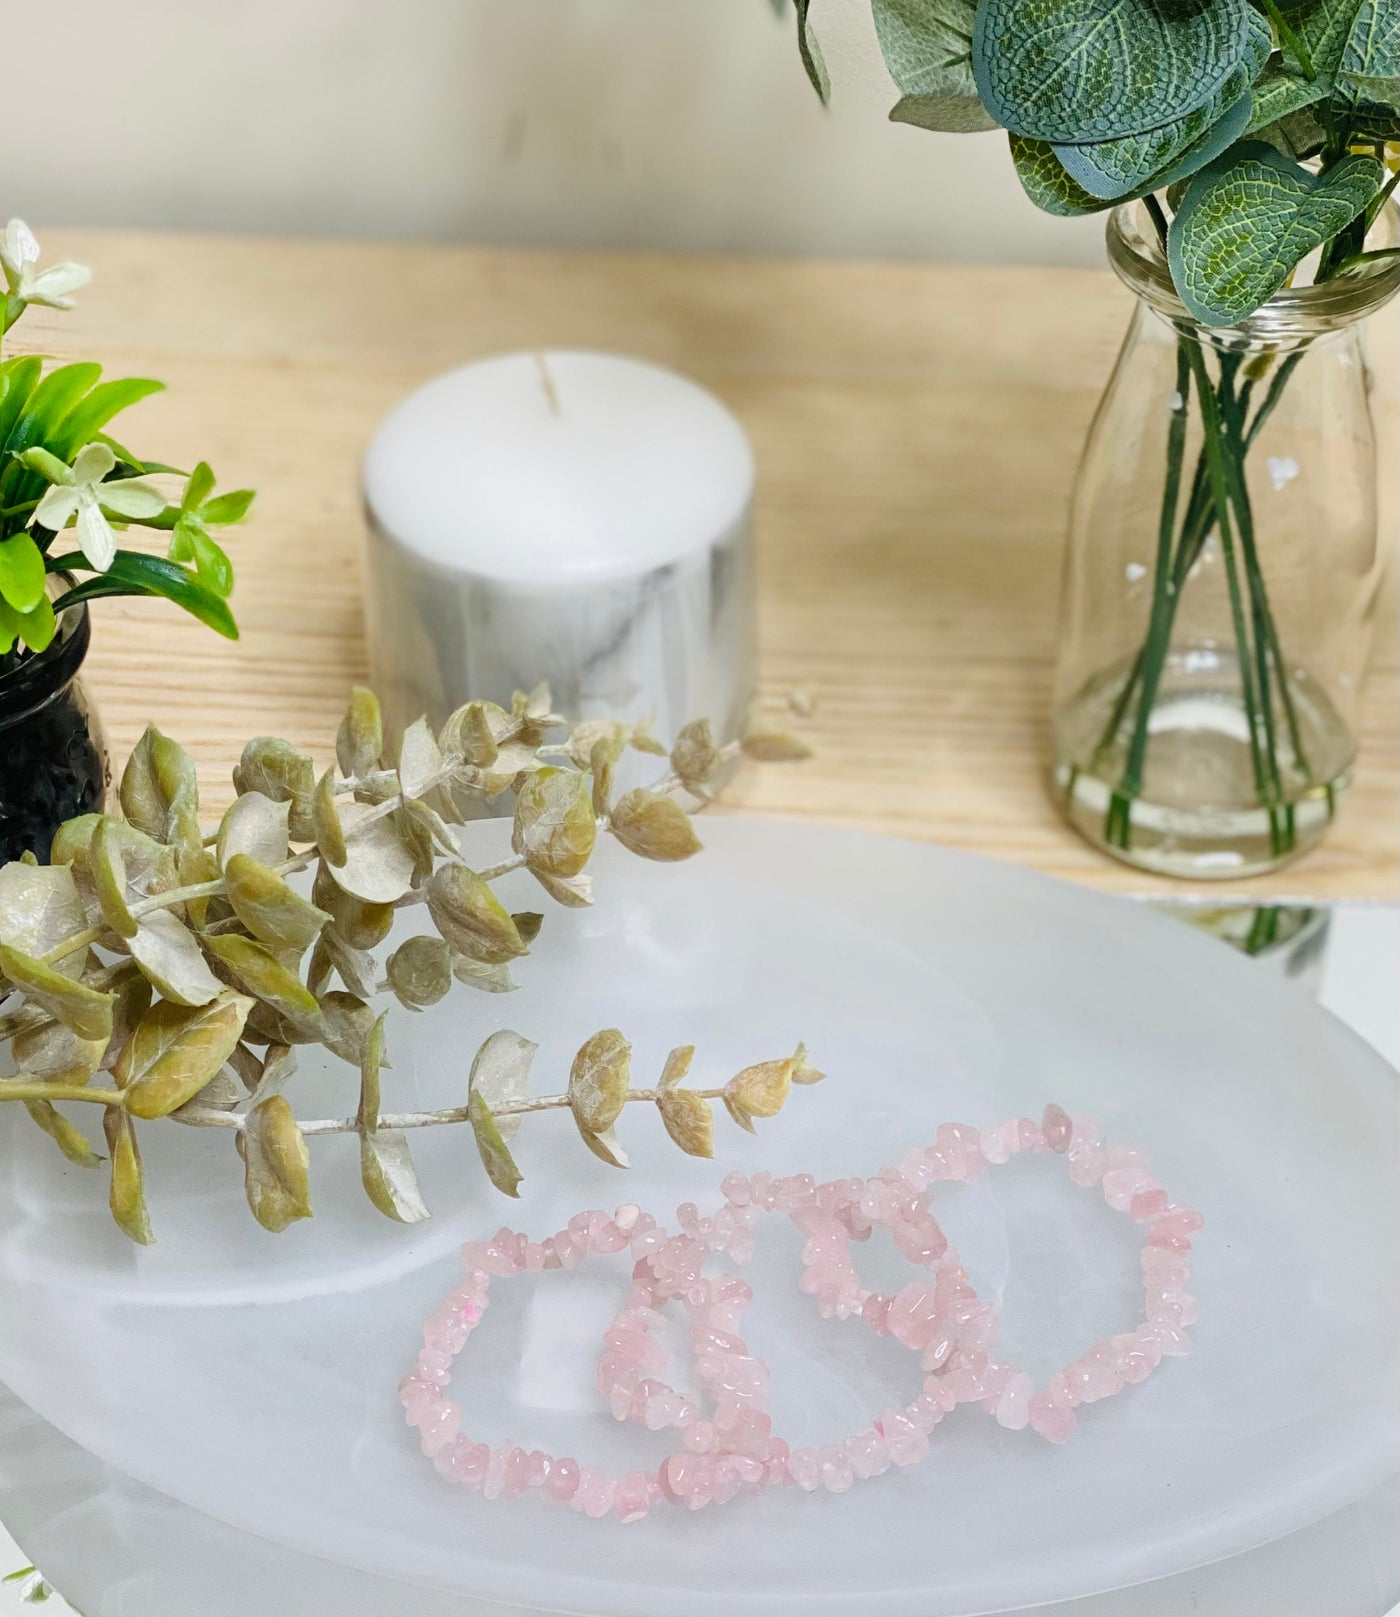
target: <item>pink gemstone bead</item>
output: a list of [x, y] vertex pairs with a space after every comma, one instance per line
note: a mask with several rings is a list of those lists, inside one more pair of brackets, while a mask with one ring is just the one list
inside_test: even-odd
[[884, 1411], [880, 1418], [878, 1428], [885, 1442], [890, 1458], [895, 1465], [905, 1467], [918, 1463], [927, 1454], [929, 1446], [928, 1435], [923, 1431], [901, 1411], [892, 1408]]
[[792, 1450], [788, 1456], [787, 1469], [791, 1480], [798, 1486], [807, 1491], [814, 1491], [821, 1483], [821, 1466], [817, 1450], [807, 1448]]
[[925, 1347], [939, 1332], [936, 1286], [932, 1282], [920, 1279], [909, 1282], [895, 1297], [889, 1306], [887, 1322], [889, 1333], [905, 1346], [917, 1351]]
[[1042, 1117], [1041, 1127], [1046, 1143], [1052, 1152], [1063, 1153], [1068, 1150], [1072, 1132], [1072, 1123], [1068, 1114], [1054, 1102], [1047, 1104]]
[[1029, 1424], [1044, 1438], [1053, 1443], [1063, 1443], [1071, 1436], [1077, 1423], [1073, 1411], [1067, 1407], [1054, 1402], [1044, 1394], [1036, 1394], [1028, 1400], [1027, 1411]]
[[550, 1475], [545, 1484], [545, 1490], [552, 1498], [562, 1501], [571, 1499], [579, 1485], [581, 1470], [577, 1462], [570, 1457], [565, 1456], [555, 1460]]
[[595, 1519], [603, 1517], [611, 1511], [617, 1495], [617, 1483], [596, 1467], [586, 1466], [581, 1468], [577, 1485], [570, 1502], [572, 1507]]
[[650, 1502], [647, 1474], [641, 1471], [630, 1471], [617, 1486], [612, 1509], [616, 1519], [625, 1524], [639, 1520], [648, 1513]]
[[1135, 1222], [1144, 1223], [1153, 1220], [1166, 1210], [1169, 1198], [1165, 1190], [1158, 1186], [1150, 1189], [1138, 1191], [1131, 1199], [1128, 1210]]
[[1029, 1402], [1035, 1391], [1034, 1383], [1028, 1374], [1018, 1372], [1010, 1377], [1005, 1384], [995, 1407], [995, 1417], [1002, 1426], [1012, 1430], [1022, 1430], [1029, 1422]]

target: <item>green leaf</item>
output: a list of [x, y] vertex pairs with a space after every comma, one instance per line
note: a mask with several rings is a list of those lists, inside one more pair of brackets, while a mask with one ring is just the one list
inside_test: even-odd
[[281, 876], [248, 854], [239, 852], [231, 855], [224, 868], [228, 900], [240, 922], [253, 936], [280, 955], [293, 952], [299, 955], [314, 941], [331, 917], [295, 893]]
[[810, 0], [795, 0], [799, 55], [808, 79], [823, 105], [830, 104], [830, 81], [824, 58], [817, 40], [809, 25], [808, 16]]
[[40, 959], [8, 945], [0, 944], [0, 972], [31, 1001], [83, 1039], [96, 1041], [111, 1038], [114, 994], [101, 992], [81, 983]]
[[981, 101], [998, 122], [1014, 133], [1054, 142], [1104, 141], [1140, 133], [1180, 119], [1208, 102], [1248, 56], [1253, 25], [1248, 0], [1212, 0], [1207, 4], [1183, 4], [1175, 0], [980, 0], [974, 33], [973, 68]]
[[951, 96], [911, 95], [901, 97], [890, 111], [888, 120], [935, 132], [962, 133], [982, 132], [999, 127], [977, 100]]
[[10, 435], [42, 373], [42, 357], [35, 355], [27, 355], [0, 362], [0, 451], [7, 447]]
[[39, 442], [51, 447], [61, 424], [101, 376], [101, 366], [91, 362], [80, 362], [57, 367], [41, 380], [29, 396], [25, 409], [13, 426], [4, 444], [5, 451], [15, 454]]
[[164, 389], [164, 384], [154, 379], [129, 378], [109, 381], [94, 386], [68, 414], [49, 444], [62, 459], [69, 460], [82, 448], [94, 439], [114, 416], [144, 398]]
[[55, 608], [47, 596], [42, 596], [39, 601], [28, 613], [16, 613], [16, 622], [19, 635], [34, 652], [44, 651], [52, 642], [56, 629]]
[[253, 1002], [228, 990], [204, 1007], [187, 1008], [161, 1000], [143, 1016], [117, 1064], [116, 1076], [124, 1091], [124, 1106], [135, 1117], [150, 1120], [161, 1118], [195, 1098], [219, 1072], [238, 1043]]
[[50, 1101], [27, 1101], [25, 1107], [36, 1124], [53, 1139], [68, 1160], [81, 1167], [97, 1168], [103, 1160], [92, 1148], [85, 1134], [59, 1112]]
[[1024, 137], [1013, 133], [1009, 137], [1010, 150], [1017, 175], [1026, 194], [1037, 207], [1057, 217], [1076, 217], [1104, 210], [1113, 204], [1109, 201], [1092, 195], [1068, 174], [1049, 143]]
[[129, 951], [145, 976], [165, 998], [183, 1006], [195, 1007], [205, 1005], [216, 998], [224, 986], [209, 968], [193, 934], [169, 909], [157, 909], [139, 919], [136, 933], [128, 942]]
[[1321, 151], [1327, 142], [1327, 131], [1314, 115], [1312, 106], [1304, 105], [1254, 130], [1258, 138], [1274, 146], [1286, 156], [1296, 161], [1300, 161]]
[[1363, 0], [1350, 29], [1338, 68], [1332, 101], [1346, 121], [1352, 134], [1364, 134], [1387, 140], [1400, 138], [1400, 0]]
[[67, 462], [42, 446], [34, 446], [22, 452], [19, 458], [25, 467], [40, 474], [51, 484], [72, 485], [75, 480], [71, 468]]
[[296, 975], [285, 967], [268, 949], [248, 938], [231, 934], [205, 937], [205, 946], [226, 968], [244, 990], [265, 1003], [295, 1026], [312, 1033], [319, 1032], [322, 1020], [321, 1006]]
[[[228, 639], [238, 639], [238, 630], [230, 609], [222, 599], [185, 568], [166, 559], [137, 552], [118, 550], [107, 572], [88, 579], [65, 594], [55, 605], [57, 610], [88, 600], [121, 595], [141, 595], [164, 596]], [[50, 559], [66, 567], [81, 563], [81, 557], [71, 556]]]
[[1209, 101], [1191, 113], [1153, 130], [1105, 142], [1055, 145], [1055, 154], [1071, 177], [1093, 195], [1109, 199], [1124, 197], [1150, 182], [1155, 191], [1205, 166], [1243, 134], [1251, 114], [1250, 85], [1269, 58], [1272, 46], [1272, 32], [1263, 18], [1251, 12], [1250, 53]]
[[309, 1154], [304, 1137], [287, 1099], [275, 1093], [252, 1108], [237, 1141], [245, 1164], [245, 1190], [249, 1204], [259, 1223], [274, 1234], [284, 1230], [294, 1221], [312, 1216], [309, 1188]]
[[482, 1162], [493, 1185], [508, 1196], [517, 1197], [522, 1176], [502, 1136], [489, 1107], [480, 1093], [473, 1092], [469, 1097], [468, 1114]]
[[243, 489], [220, 495], [200, 505], [198, 512], [201, 521], [210, 526], [222, 526], [235, 524], [245, 520], [255, 499], [255, 490]]
[[1167, 255], [1176, 289], [1192, 315], [1204, 325], [1223, 328], [1242, 321], [1280, 289], [1301, 259], [1347, 226], [1362, 211], [1378, 189], [1385, 171], [1376, 159], [1359, 155], [1345, 157], [1321, 177], [1297, 165], [1268, 144], [1251, 140], [1240, 143], [1195, 176], [1170, 227]]
[[180, 502], [180, 511], [189, 512], [197, 510], [212, 492], [215, 485], [215, 479], [211, 466], [205, 461], [200, 461], [191, 473]]
[[891, 120], [949, 132], [974, 132], [998, 127], [981, 103], [972, 70], [971, 57], [976, 8], [971, 0], [873, 0], [874, 21], [885, 64], [903, 95], [890, 114]]
[[20, 533], [9, 539], [0, 540], [0, 593], [19, 614], [27, 614], [44, 598], [46, 576], [44, 556], [28, 533]]
[[151, 1244], [154, 1240], [145, 1203], [143, 1168], [132, 1121], [119, 1107], [109, 1106], [104, 1113], [104, 1129], [110, 1153], [111, 1169], [109, 1204], [114, 1219], [128, 1237], [139, 1244]]

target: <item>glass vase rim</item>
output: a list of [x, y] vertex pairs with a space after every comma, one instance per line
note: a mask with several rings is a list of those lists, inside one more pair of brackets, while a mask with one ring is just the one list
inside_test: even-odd
[[0, 674], [0, 731], [25, 720], [62, 694], [75, 679], [90, 647], [91, 625], [87, 602], [59, 613], [54, 638], [43, 651], [24, 656], [14, 667]]
[[[1332, 280], [1283, 288], [1245, 319], [1230, 327], [1207, 327], [1190, 313], [1176, 291], [1162, 247], [1142, 201], [1131, 201], [1112, 208], [1105, 228], [1110, 266], [1129, 289], [1142, 301], [1172, 323], [1222, 347], [1258, 342], [1303, 341], [1347, 328], [1383, 308], [1400, 290], [1400, 256], [1373, 260], [1357, 266]], [[1367, 236], [1367, 248], [1400, 246], [1400, 211], [1392, 200], [1382, 210]]]

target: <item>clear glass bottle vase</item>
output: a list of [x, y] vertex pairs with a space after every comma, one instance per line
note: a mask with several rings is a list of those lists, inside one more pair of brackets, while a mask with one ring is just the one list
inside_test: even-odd
[[[1205, 329], [1192, 320], [1174, 292], [1157, 238], [1140, 204], [1116, 209], [1108, 225], [1109, 260], [1139, 301], [1084, 450], [1073, 497], [1054, 694], [1054, 790], [1070, 822], [1091, 842], [1134, 865], [1174, 876], [1227, 879], [1271, 869], [1315, 844], [1333, 817], [1353, 770], [1358, 706], [1385, 555], [1378, 546], [1375, 444], [1361, 326], [1400, 289], [1400, 260], [1376, 258], [1330, 281], [1287, 288], [1237, 328]], [[1387, 209], [1367, 246], [1395, 244], [1394, 209]]]

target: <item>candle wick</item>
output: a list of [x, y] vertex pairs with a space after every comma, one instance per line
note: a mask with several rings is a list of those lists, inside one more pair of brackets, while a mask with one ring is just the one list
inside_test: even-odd
[[550, 413], [556, 417], [561, 414], [560, 402], [555, 383], [548, 366], [545, 354], [538, 352], [534, 355], [539, 374], [540, 383], [548, 404]]

